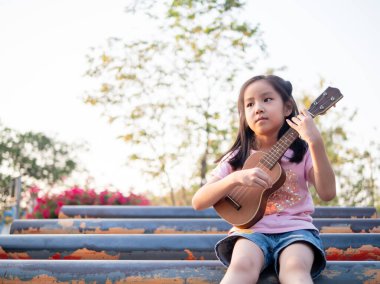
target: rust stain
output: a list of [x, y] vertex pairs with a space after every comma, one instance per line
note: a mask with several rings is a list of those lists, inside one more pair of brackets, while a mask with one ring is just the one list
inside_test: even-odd
[[212, 234], [216, 233], [221, 234], [226, 233], [226, 235], [228, 231], [219, 231], [215, 228], [210, 231], [202, 231], [192, 230], [180, 231], [173, 228], [169, 228], [164, 226], [160, 227], [159, 227], [152, 233], [157, 234]]
[[86, 227], [86, 223], [85, 222], [81, 222], [79, 227], [82, 229], [85, 229]]
[[202, 256], [198, 258], [194, 256], [194, 254], [190, 251], [192, 250], [187, 249], [183, 250], [187, 253], [187, 258], [186, 256], [185, 260], [204, 260], [204, 257]]
[[120, 253], [115, 255], [110, 255], [106, 253], [104, 252], [106, 251], [96, 252], [98, 251], [89, 250], [86, 248], [82, 248], [84, 249], [79, 249], [74, 252], [71, 254], [63, 257], [63, 259], [69, 259], [98, 260], [119, 260], [120, 258]]
[[0, 245], [0, 259], [8, 259], [9, 258], [7, 252], [6, 253]]
[[[324, 226], [320, 229], [320, 233], [355, 233], [348, 224], [347, 226]], [[380, 226], [379, 226], [368, 230], [369, 233], [380, 233]], [[358, 233], [367, 233], [367, 231], [363, 229]]]
[[[65, 215], [63, 212], [59, 212], [58, 217], [58, 219], [82, 219], [84, 218], [80, 215], [75, 215], [74, 217]], [[83, 217], [86, 218], [87, 218], [87, 216]]]
[[19, 234], [62, 234], [75, 233], [79, 233], [79, 231], [72, 228], [70, 230], [64, 229], [52, 229], [40, 228], [37, 230], [31, 230], [33, 231], [28, 230], [24, 230]]
[[222, 233], [228, 233], [228, 230], [224, 231], [219, 231], [217, 227], [213, 227], [208, 230], [209, 232]]
[[330, 279], [332, 279], [340, 275], [343, 272], [336, 270], [323, 270], [322, 274]]
[[61, 254], [59, 253], [54, 254], [53, 256], [49, 257], [49, 259], [53, 259], [56, 260], [61, 259]]
[[69, 228], [73, 227], [74, 223], [74, 220], [70, 219], [64, 219], [62, 220], [58, 220], [58, 224], [64, 228]]
[[9, 258], [14, 259], [32, 259], [32, 257], [30, 257], [28, 253], [22, 252], [15, 252], [13, 253], [8, 253]]
[[63, 213], [61, 212], [59, 212], [58, 217], [60, 219], [66, 219], [71, 218], [69, 217]]
[[6, 250], [5, 252], [1, 246], [0, 247], [0, 259], [31, 259], [31, 258], [27, 253], [23, 252], [13, 252], [7, 253]]
[[195, 260], [197, 259], [189, 249], [187, 249], [183, 250], [187, 253], [187, 258], [186, 256], [185, 260]]
[[152, 277], [154, 278], [152, 279], [151, 277], [148, 279], [137, 276], [130, 276], [132, 277], [128, 277], [124, 280], [113, 282], [116, 284], [124, 283], [149, 284], [163, 284], [161, 283], [170, 284], [185, 284], [185, 279], [177, 278], [163, 278], [159, 276]]
[[380, 260], [380, 248], [372, 246], [373, 245], [364, 245], [359, 248], [348, 248], [345, 250], [332, 247], [326, 249], [326, 253], [328, 261], [329, 260], [353, 260], [357, 261], [366, 260]]
[[320, 228], [320, 233], [353, 233], [352, 228], [351, 230], [350, 226], [322, 226], [321, 230]]
[[130, 229], [118, 227], [114, 228], [111, 228], [107, 230], [101, 230], [100, 228], [96, 228], [94, 232], [88, 232], [91, 234], [143, 234], [145, 233], [145, 229], [143, 228]]
[[188, 278], [186, 282], [186, 283], [193, 284], [209, 284], [210, 282], [210, 281], [206, 279], [206, 280], [201, 278], [197, 278], [196, 277], [192, 278]]
[[[66, 282], [59, 281], [54, 277], [45, 274], [41, 274], [41, 275], [36, 276], [29, 280], [23, 281], [18, 278], [18, 277], [10, 279], [2, 279], [1, 283], [8, 284], [28, 283], [33, 284], [42, 284], [46, 283], [53, 284], [69, 284], [69, 282], [64, 281]], [[84, 281], [76, 282], [79, 284], [85, 283]]]
[[370, 233], [380, 233], [380, 226], [376, 227], [374, 227], [374, 228], [369, 230]]
[[30, 228], [26, 229], [22, 229], [21, 231], [17, 230], [16, 230], [11, 234], [40, 234], [40, 228]]
[[380, 270], [378, 269], [367, 269], [363, 274], [368, 277], [371, 277], [372, 279], [367, 280], [362, 283], [366, 284], [375, 284], [380, 283]]
[[154, 234], [181, 234], [185, 232], [181, 231], [178, 231], [177, 229], [169, 227], [163, 226], [158, 227], [155, 231], [154, 229]]

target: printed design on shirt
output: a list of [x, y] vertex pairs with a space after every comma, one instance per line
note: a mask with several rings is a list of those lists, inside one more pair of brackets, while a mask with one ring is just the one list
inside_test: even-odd
[[282, 212], [287, 208], [291, 207], [298, 203], [302, 198], [300, 190], [297, 185], [298, 185], [298, 179], [296, 173], [291, 170], [286, 170], [286, 179], [285, 183], [268, 198], [265, 215], [268, 215]]

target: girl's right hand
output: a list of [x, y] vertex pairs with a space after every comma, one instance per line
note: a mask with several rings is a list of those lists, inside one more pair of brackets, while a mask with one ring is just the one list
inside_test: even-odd
[[271, 181], [269, 175], [263, 170], [261, 168], [255, 167], [255, 168], [240, 170], [234, 172], [236, 180], [238, 183], [244, 186], [257, 187], [264, 189], [269, 188], [271, 185]]

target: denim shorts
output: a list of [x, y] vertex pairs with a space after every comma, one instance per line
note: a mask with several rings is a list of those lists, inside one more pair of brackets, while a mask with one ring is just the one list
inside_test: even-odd
[[312, 266], [311, 275], [313, 279], [317, 277], [326, 266], [326, 257], [323, 248], [322, 242], [319, 236], [319, 231], [307, 229], [303, 230], [299, 230], [277, 234], [251, 233], [247, 230], [235, 231], [215, 244], [215, 250], [217, 258], [226, 266], [228, 267], [231, 261], [233, 248], [238, 238], [245, 238], [253, 242], [260, 247], [263, 252], [265, 261], [263, 269], [264, 269], [273, 264], [277, 277], [279, 270], [279, 256], [282, 250], [291, 244], [297, 242], [304, 242], [309, 244], [312, 248], [314, 252], [314, 262]]

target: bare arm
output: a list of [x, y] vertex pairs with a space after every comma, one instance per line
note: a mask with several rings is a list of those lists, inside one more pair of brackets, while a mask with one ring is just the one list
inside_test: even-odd
[[216, 177], [212, 178], [209, 182], [202, 186], [195, 194], [192, 199], [192, 205], [195, 210], [202, 210], [207, 208], [213, 205], [222, 198], [227, 195], [229, 191], [237, 185], [238, 185], [234, 177], [234, 173], [232, 173], [227, 176], [221, 179]]
[[245, 185], [253, 187], [252, 190], [254, 190], [254, 187], [258, 187], [267, 188], [270, 183], [270, 179], [268, 174], [259, 168], [251, 168], [253, 169], [240, 170], [233, 172], [225, 177], [221, 179], [217, 177], [212, 178], [209, 182], [204, 185], [197, 191], [193, 197], [192, 201], [192, 205], [195, 210], [202, 210], [207, 208], [213, 205], [218, 201], [229, 193], [234, 188], [239, 185]]
[[336, 188], [335, 175], [329, 161], [325, 150], [323, 141], [317, 142], [309, 145], [311, 155], [313, 162], [313, 167], [309, 173], [312, 181], [320, 198], [324, 201], [329, 201], [333, 199], [336, 195]]
[[313, 163], [313, 167], [309, 174], [312, 181], [320, 198], [325, 201], [331, 201], [336, 195], [336, 190], [335, 175], [326, 153], [322, 137], [309, 113], [305, 109], [297, 116], [292, 118], [292, 120], [287, 120], [288, 124], [298, 132], [304, 140], [308, 143]]

